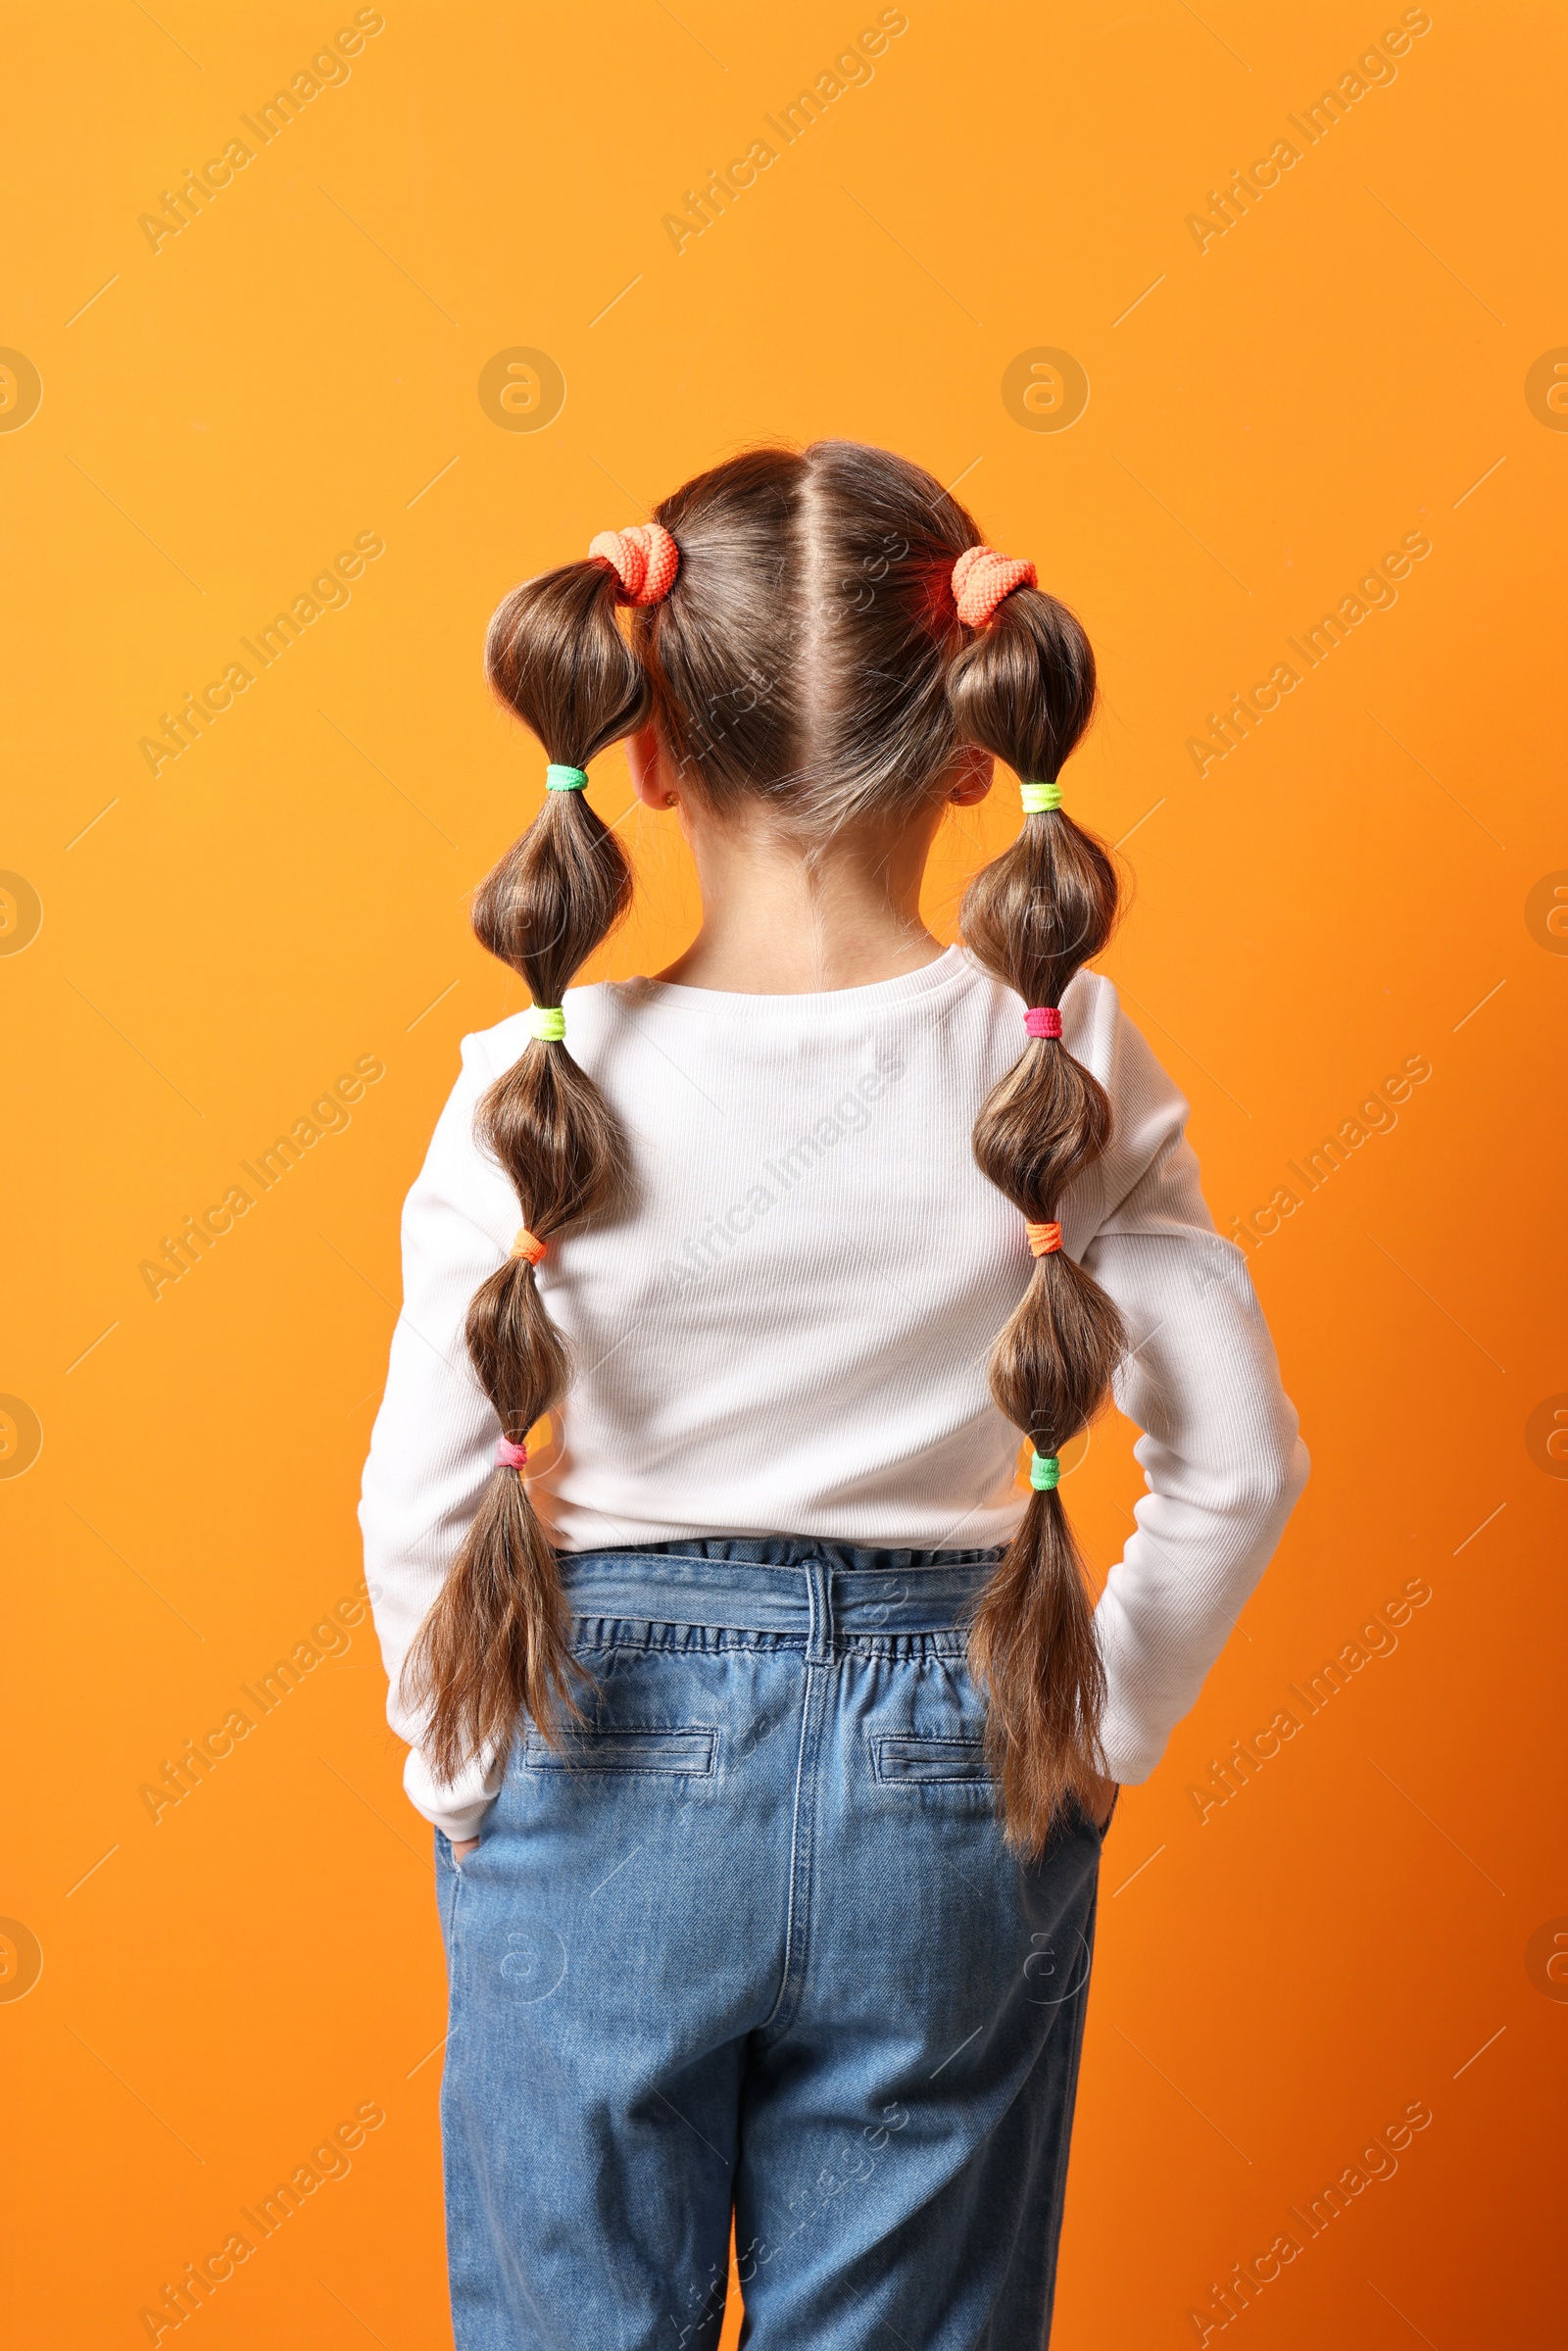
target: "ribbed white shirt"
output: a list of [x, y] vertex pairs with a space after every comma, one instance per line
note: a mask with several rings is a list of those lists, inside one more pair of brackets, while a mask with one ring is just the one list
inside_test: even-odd
[[[561, 1234], [536, 1277], [576, 1367], [548, 1447], [529, 1461], [529, 1490], [554, 1542], [567, 1552], [707, 1536], [798, 1535], [891, 1548], [966, 1549], [1006, 1542], [1025, 1509], [1017, 1431], [990, 1400], [986, 1358], [1033, 1274], [1022, 1218], [975, 1166], [970, 1138], [980, 1102], [1023, 1048], [1021, 1002], [956, 948], [913, 974], [866, 987], [806, 996], [737, 995], [638, 980], [567, 992], [567, 1039], [623, 1122], [630, 1179], [620, 1207]], [[1105, 1743], [1112, 1777], [1131, 1784], [1150, 1775], [1276, 1545], [1308, 1467], [1242, 1252], [1215, 1233], [1184, 1128], [1189, 1107], [1101, 975], [1082, 972], [1063, 998], [1064, 1042], [1109, 1092], [1114, 1140], [1061, 1203], [1064, 1245], [1119, 1305], [1130, 1336], [1115, 1401], [1144, 1432], [1134, 1448], [1149, 1488], [1096, 1612], [1110, 1690]], [[513, 1186], [473, 1140], [475, 1105], [530, 1039], [525, 1013], [464, 1040], [462, 1070], [403, 1213], [405, 1298], [365, 1476], [361, 1519], [394, 1730], [412, 1743], [404, 1783], [416, 1807], [456, 1840], [473, 1833], [501, 1783], [501, 1760], [480, 1758], [457, 1784], [436, 1784], [418, 1751], [419, 1724], [398, 1700], [398, 1675], [492, 1473], [497, 1421], [466, 1358], [463, 1325], [473, 1291], [506, 1257], [521, 1218]]]

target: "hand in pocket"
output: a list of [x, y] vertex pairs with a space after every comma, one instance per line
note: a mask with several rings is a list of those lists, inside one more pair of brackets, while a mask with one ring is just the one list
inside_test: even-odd
[[1117, 1783], [1107, 1779], [1100, 1779], [1097, 1785], [1093, 1799], [1085, 1805], [1097, 1828], [1103, 1833], [1106, 1828], [1119, 1791]]

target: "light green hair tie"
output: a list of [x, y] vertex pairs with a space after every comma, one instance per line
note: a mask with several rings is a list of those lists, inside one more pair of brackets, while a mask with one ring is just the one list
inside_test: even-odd
[[1059, 1483], [1059, 1457], [1055, 1455], [1042, 1456], [1036, 1451], [1031, 1451], [1030, 1484], [1035, 1491], [1046, 1492], [1054, 1491]]
[[1062, 787], [1057, 781], [1030, 781], [1021, 783], [1021, 799], [1024, 812], [1029, 814], [1056, 809], [1060, 807], [1062, 799]]
[[586, 771], [576, 767], [563, 764], [550, 764], [547, 768], [547, 789], [551, 791], [577, 791], [586, 789], [589, 781]]
[[559, 1042], [564, 1039], [565, 1027], [564, 1008], [533, 1005], [530, 1010], [531, 1033], [535, 1040], [546, 1042]]

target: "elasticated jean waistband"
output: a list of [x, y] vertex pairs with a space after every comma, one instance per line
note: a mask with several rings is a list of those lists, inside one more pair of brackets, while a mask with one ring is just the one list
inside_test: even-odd
[[686, 1558], [729, 1560], [775, 1566], [798, 1566], [814, 1559], [838, 1569], [876, 1570], [956, 1566], [973, 1563], [993, 1564], [1003, 1556], [1003, 1548], [923, 1550], [912, 1548], [890, 1548], [830, 1542], [814, 1538], [776, 1535], [762, 1538], [690, 1538], [641, 1545], [612, 1546], [592, 1553], [562, 1554], [563, 1558]]
[[[878, 1551], [786, 1540], [756, 1542], [737, 1540], [685, 1546], [561, 1555], [560, 1566], [572, 1615], [808, 1637], [814, 1646], [832, 1632], [853, 1638], [950, 1631], [966, 1622], [1001, 1553], [932, 1554]], [[784, 1551], [783, 1559], [735, 1556], [735, 1552]], [[846, 1554], [859, 1561], [887, 1561], [888, 1565], [838, 1564]]]

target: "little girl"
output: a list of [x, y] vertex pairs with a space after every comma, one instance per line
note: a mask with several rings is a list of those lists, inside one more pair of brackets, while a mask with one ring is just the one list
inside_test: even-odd
[[[360, 1514], [409, 1796], [433, 1827], [452, 1998], [443, 2106], [453, 2317], [460, 2351], [712, 2351], [721, 2327], [733, 2215], [748, 2336], [769, 2351], [1038, 2351], [1049, 2330], [1102, 1843], [1118, 1785], [1148, 1778], [1274, 1548], [1307, 1466], [1241, 1255], [1216, 1235], [1183, 1130], [1188, 1106], [1091, 962], [1112, 934], [1117, 874], [1057, 778], [1093, 713], [1096, 668], [1080, 625], [923, 470], [870, 447], [748, 452], [509, 596], [491, 624], [488, 676], [549, 759], [542, 807], [478, 893], [477, 935], [525, 980], [533, 1007], [463, 1042], [463, 1068], [404, 1214], [406, 1292]], [[703, 889], [697, 940], [657, 979], [569, 987], [629, 906], [630, 868], [589, 798], [591, 763], [622, 742], [644, 806], [678, 810]], [[1110, 1396], [1142, 1429], [1137, 1527], [1094, 1605], [1063, 1504], [1061, 1456]], [[1022, 785], [1021, 830], [967, 890], [960, 948], [942, 949], [918, 913], [923, 867], [945, 810], [983, 799], [1000, 759]]]

